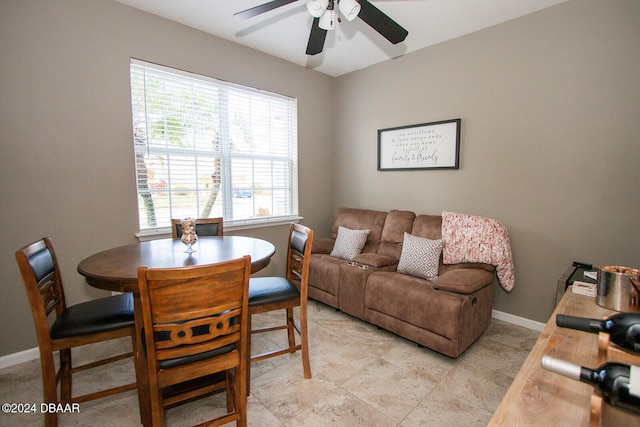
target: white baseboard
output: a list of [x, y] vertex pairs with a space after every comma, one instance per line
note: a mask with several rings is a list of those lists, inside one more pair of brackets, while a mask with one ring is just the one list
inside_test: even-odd
[[[492, 310], [492, 317], [497, 319], [530, 329], [538, 331], [543, 331], [545, 324], [525, 318], [496, 310]], [[35, 347], [30, 349], [0, 357], [0, 369], [21, 363], [37, 359], [39, 358], [39, 348]]]
[[546, 324], [539, 322], [496, 310], [492, 310], [492, 317], [496, 319], [508, 322], [523, 327], [541, 332], [544, 328]]
[[0, 357], [0, 369], [18, 364], [32, 360], [39, 359], [39, 347], [34, 347], [23, 351], [11, 354]]

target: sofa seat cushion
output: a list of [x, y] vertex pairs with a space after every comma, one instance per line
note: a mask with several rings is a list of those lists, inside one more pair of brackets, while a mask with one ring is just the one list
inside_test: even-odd
[[327, 254], [312, 254], [309, 271], [309, 285], [323, 291], [335, 296], [338, 296], [339, 274], [339, 269], [340, 265], [345, 264], [345, 260], [331, 256]]
[[456, 340], [459, 332], [458, 322], [460, 309], [463, 301], [460, 296], [436, 290], [430, 281], [394, 272], [375, 272], [369, 276], [365, 296], [365, 320], [369, 320], [366, 314], [366, 310], [373, 310], [383, 313], [420, 328], [428, 330], [452, 340]]
[[463, 294], [470, 294], [493, 282], [494, 277], [494, 273], [483, 269], [471, 268], [461, 268], [449, 271], [441, 275], [434, 280], [434, 288]]

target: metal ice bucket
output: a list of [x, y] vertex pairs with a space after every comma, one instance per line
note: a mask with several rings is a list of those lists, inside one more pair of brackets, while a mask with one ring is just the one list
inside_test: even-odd
[[640, 270], [632, 268], [617, 266], [602, 266], [598, 268], [596, 304], [612, 310], [627, 312], [631, 311], [636, 312], [640, 312], [640, 291], [637, 287], [640, 282]]

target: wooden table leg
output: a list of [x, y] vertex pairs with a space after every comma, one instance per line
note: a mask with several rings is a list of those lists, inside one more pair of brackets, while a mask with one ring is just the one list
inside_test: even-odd
[[142, 338], [140, 334], [143, 328], [142, 313], [141, 304], [139, 294], [134, 294], [134, 304], [135, 326], [136, 327], [134, 356], [136, 377], [137, 383], [141, 423], [145, 426], [151, 426], [151, 411], [149, 387], [149, 383], [146, 354], [143, 344]]

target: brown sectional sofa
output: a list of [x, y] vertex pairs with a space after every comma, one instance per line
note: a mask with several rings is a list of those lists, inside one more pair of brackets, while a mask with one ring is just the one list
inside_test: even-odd
[[[335, 217], [330, 238], [315, 239], [310, 264], [309, 297], [451, 357], [457, 357], [483, 333], [491, 320], [495, 266], [481, 263], [471, 263], [443, 265], [441, 253], [438, 276], [432, 281], [396, 272], [405, 233], [434, 240], [441, 239], [442, 216], [438, 215], [418, 215], [409, 211], [394, 210], [387, 212], [362, 209], [340, 208]], [[354, 230], [370, 230], [366, 243], [361, 252], [351, 262], [330, 255], [337, 237], [339, 225]]]

